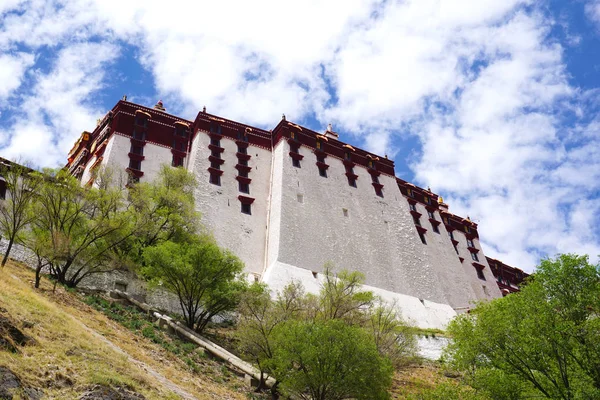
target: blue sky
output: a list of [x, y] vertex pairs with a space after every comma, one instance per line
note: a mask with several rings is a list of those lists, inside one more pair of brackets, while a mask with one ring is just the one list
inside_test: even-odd
[[151, 106], [161, 98], [170, 112], [192, 119], [205, 104], [209, 112], [269, 129], [276, 125], [283, 112], [291, 120], [321, 131], [331, 122], [344, 141], [395, 159], [398, 175], [443, 195], [454, 212], [478, 221], [485, 253], [530, 271], [540, 258], [563, 252], [587, 253], [595, 260], [600, 252], [600, 100], [600, 0], [561, 1], [497, 0], [389, 0], [209, 2], [116, 0], [1, 0], [0, 5], [0, 157], [27, 159], [39, 166], [63, 166], [68, 149], [83, 130], [89, 130], [124, 93], [132, 101]]

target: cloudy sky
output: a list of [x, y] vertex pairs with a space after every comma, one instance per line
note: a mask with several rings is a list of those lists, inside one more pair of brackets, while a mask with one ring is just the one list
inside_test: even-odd
[[600, 253], [600, 5], [600, 0], [563, 1], [475, 0], [205, 1], [147, 0], [0, 0], [0, 157], [28, 159], [39, 166], [62, 166], [73, 142], [126, 93], [131, 101], [151, 106], [162, 98], [168, 111], [192, 120], [204, 104], [210, 112], [268, 129], [275, 127], [282, 113], [296, 122], [320, 131], [330, 122], [343, 140], [395, 159], [398, 175], [443, 195], [454, 212], [479, 222], [485, 254], [530, 271], [540, 258], [563, 252], [587, 253], [595, 260]]

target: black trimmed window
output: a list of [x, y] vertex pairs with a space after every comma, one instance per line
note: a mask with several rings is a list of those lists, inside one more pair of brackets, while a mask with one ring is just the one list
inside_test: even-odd
[[140, 130], [134, 129], [133, 136], [134, 139], [144, 141], [146, 137], [146, 136], [145, 132]]
[[378, 186], [379, 187], [375, 187], [375, 191], [376, 195], [383, 198], [384, 197], [383, 194], [382, 188]]
[[216, 158], [221, 158], [220, 154], [222, 154], [217, 150], [212, 150], [211, 153], [212, 156]]
[[173, 155], [172, 162], [172, 166], [175, 167], [179, 167], [183, 166], [183, 157], [179, 156]]
[[409, 203], [409, 207], [411, 211], [413, 211], [417, 212], [416, 206], [417, 205], [413, 203]]
[[238, 161], [239, 165], [246, 166], [248, 166], [248, 160], [246, 159], [238, 159]]
[[246, 170], [240, 170], [242, 169], [238, 170], [238, 176], [246, 178], [248, 178], [248, 171]]
[[130, 150], [131, 153], [142, 156], [143, 154], [143, 146], [137, 146], [132, 144]]
[[467, 238], [466, 241], [467, 239], [467, 243], [468, 247], [475, 248], [474, 244], [472, 239]]
[[135, 170], [141, 170], [141, 162], [140, 160], [130, 159], [129, 164], [129, 168]]
[[440, 231], [437, 224], [433, 223], [430, 225], [432, 225], [432, 229], [435, 233], [440, 234]]
[[214, 146], [220, 147], [220, 138], [216, 137], [211, 137], [211, 139], [210, 144]]
[[187, 137], [187, 129], [185, 126], [178, 124], [176, 124], [176, 135], [182, 137]]
[[323, 167], [318, 167], [319, 171], [319, 175], [322, 177], [327, 178], [327, 169]]
[[216, 161], [211, 161], [211, 168], [213, 168], [219, 170], [220, 170], [220, 167], [221, 163]]
[[140, 113], [136, 113], [135, 120], [135, 125], [137, 125], [143, 127], [147, 127], [148, 119], [148, 117], [144, 114]]
[[348, 182], [349, 186], [356, 188], [357, 186], [356, 179], [354, 177], [348, 176], [347, 179], [348, 177]]
[[221, 179], [220, 174], [211, 172], [210, 174], [209, 183], [219, 186], [221, 186]]
[[413, 215], [413, 220], [415, 224], [415, 225], [420, 226], [421, 226], [421, 223], [419, 217]]
[[238, 145], [237, 152], [241, 154], [247, 154], [247, 147], [244, 145]]
[[426, 242], [425, 234], [421, 232], [418, 232], [420, 240], [421, 240], [422, 244], [427, 245], [427, 240]]
[[435, 215], [432, 211], [428, 210], [427, 211], [428, 215], [430, 219], [435, 220]]
[[238, 184], [238, 188], [240, 192], [248, 194], [250, 193], [249, 189], [249, 185], [247, 182], [243, 182], [239, 181]]
[[248, 215], [252, 215], [251, 210], [251, 204], [249, 203], [241, 203], [241, 212]]
[[449, 236], [453, 241], [454, 239], [453, 231], [451, 230], [448, 231]]
[[221, 126], [218, 124], [213, 122], [213, 123], [210, 124], [210, 132], [214, 133], [221, 134]]
[[486, 279], [482, 269], [476, 267], [477, 275], [480, 280], [484, 280], [485, 281]]
[[454, 248], [455, 251], [458, 256], [459, 252], [456, 244], [453, 244]]
[[0, 199], [4, 200], [5, 198], [6, 200], [7, 185], [5, 180], [1, 179], [0, 180]]
[[344, 160], [350, 161], [351, 159], [351, 153], [350, 151], [346, 151], [345, 154], [344, 158], [346, 159]]
[[479, 258], [476, 252], [471, 252], [471, 257], [473, 261], [479, 262]]

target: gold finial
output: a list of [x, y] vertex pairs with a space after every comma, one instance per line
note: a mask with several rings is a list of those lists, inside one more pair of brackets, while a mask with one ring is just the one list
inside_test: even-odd
[[437, 198], [438, 204], [442, 204], [444, 203], [443, 200], [442, 196], [438, 196], [438, 200]]
[[466, 220], [470, 222], [472, 222], [469, 216], [467, 214], [467, 216]]

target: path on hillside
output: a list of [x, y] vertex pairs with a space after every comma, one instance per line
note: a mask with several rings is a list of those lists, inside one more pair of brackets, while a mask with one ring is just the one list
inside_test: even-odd
[[198, 400], [197, 398], [186, 391], [162, 375], [147, 364], [135, 358], [108, 339], [86, 325], [78, 319], [74, 318], [80, 326], [94, 336], [108, 345], [112, 349], [118, 353], [126, 356], [129, 361], [136, 365], [149, 374], [169, 390], [175, 393], [186, 400]]

